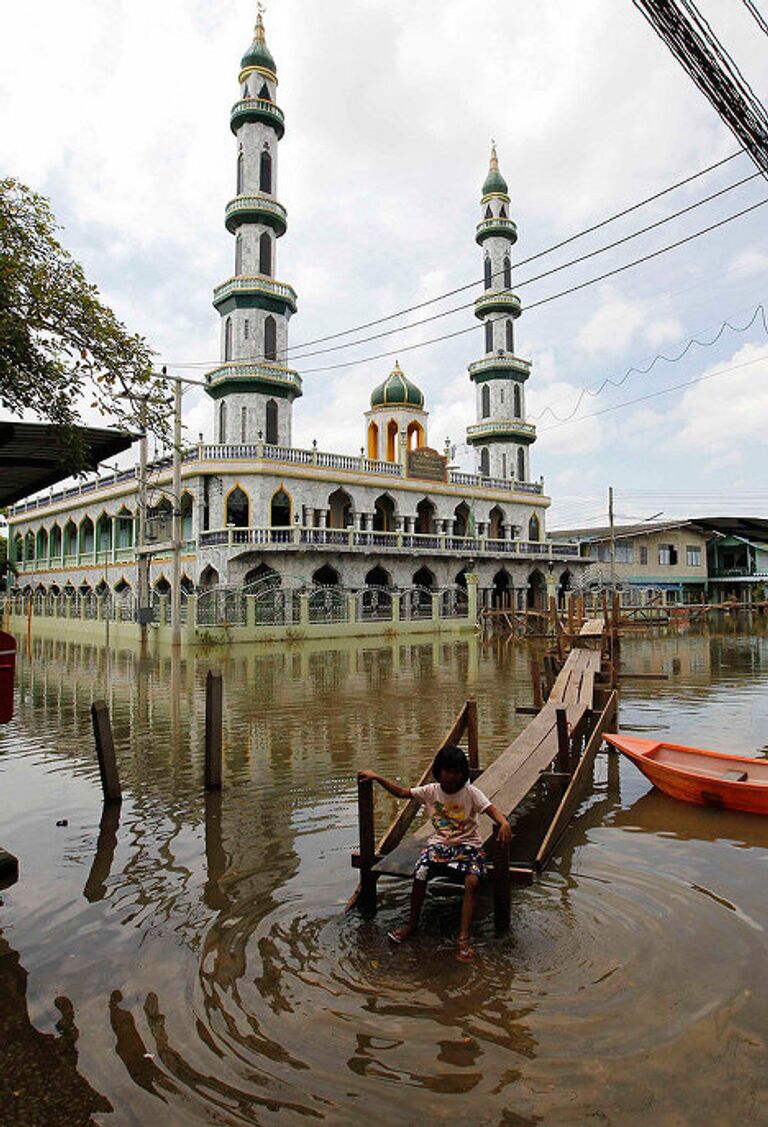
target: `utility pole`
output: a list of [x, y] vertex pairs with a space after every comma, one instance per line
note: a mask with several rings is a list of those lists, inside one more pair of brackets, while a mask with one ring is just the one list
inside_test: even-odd
[[144, 395], [140, 401], [139, 418], [141, 430], [140, 445], [140, 468], [138, 498], [138, 589], [139, 619], [142, 641], [146, 640], [147, 627], [146, 612], [149, 602], [149, 559], [146, 549], [147, 505], [147, 399]]
[[171, 603], [172, 644], [177, 647], [181, 642], [181, 592], [180, 588], [181, 574], [182, 524], [181, 501], [181, 439], [182, 417], [182, 396], [181, 381], [177, 378], [175, 382], [174, 405], [173, 474], [173, 553]]
[[615, 530], [614, 519], [614, 494], [613, 487], [609, 485], [608, 496], [608, 510], [610, 537], [610, 576], [611, 588], [614, 592], [616, 588], [616, 574], [615, 570], [616, 558]]

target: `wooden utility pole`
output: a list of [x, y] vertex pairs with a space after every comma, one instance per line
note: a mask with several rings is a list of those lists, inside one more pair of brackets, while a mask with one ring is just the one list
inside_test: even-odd
[[182, 536], [181, 487], [181, 440], [182, 418], [182, 395], [181, 382], [178, 378], [175, 383], [174, 406], [173, 475], [173, 546], [172, 569], [171, 606], [172, 644], [177, 647], [181, 642], [181, 558]]
[[614, 496], [613, 487], [609, 485], [608, 496], [608, 510], [610, 537], [610, 579], [612, 591], [616, 589], [616, 573], [615, 569], [616, 559], [615, 531], [614, 518]]
[[146, 610], [149, 604], [149, 559], [146, 542], [147, 516], [147, 397], [143, 396], [140, 402], [139, 418], [141, 431], [140, 444], [140, 466], [138, 496], [138, 603], [140, 628], [142, 641], [146, 640], [147, 629]]

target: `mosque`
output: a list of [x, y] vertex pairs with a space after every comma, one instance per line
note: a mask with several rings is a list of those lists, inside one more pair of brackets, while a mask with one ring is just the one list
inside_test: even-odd
[[[216, 588], [241, 589], [262, 583], [343, 588], [438, 589], [466, 587], [466, 574], [477, 574], [481, 601], [504, 601], [521, 607], [540, 605], [546, 594], [566, 589], [579, 557], [576, 545], [549, 542], [544, 531], [548, 499], [541, 481], [532, 480], [530, 453], [537, 434], [525, 414], [525, 389], [532, 365], [515, 354], [515, 323], [521, 313], [520, 299], [512, 291], [512, 250], [518, 234], [494, 146], [481, 195], [475, 238], [483, 260], [484, 287], [473, 308], [483, 327], [484, 355], [469, 364], [468, 374], [476, 389], [476, 418], [465, 431], [476, 458], [475, 473], [460, 472], [429, 441], [429, 421], [423, 393], [398, 364], [372, 392], [361, 430], [360, 454], [332, 453], [292, 445], [292, 411], [302, 395], [302, 377], [286, 363], [289, 321], [297, 309], [297, 291], [277, 276], [277, 246], [287, 229], [286, 211], [278, 197], [279, 146], [286, 125], [277, 99], [278, 75], [259, 14], [252, 43], [240, 62], [238, 97], [230, 112], [236, 170], [236, 193], [225, 207], [225, 226], [233, 240], [234, 274], [214, 288], [213, 304], [221, 320], [221, 363], [204, 378], [215, 414], [215, 442], [185, 448], [182, 465], [183, 589], [188, 593]], [[137, 591], [139, 557], [149, 555], [149, 585], [156, 594], [169, 591], [173, 500], [169, 458], [150, 465], [145, 544], [138, 544], [139, 470], [108, 473], [93, 481], [18, 504], [9, 513], [9, 539], [20, 586], [41, 593], [71, 591], [129, 595]]]

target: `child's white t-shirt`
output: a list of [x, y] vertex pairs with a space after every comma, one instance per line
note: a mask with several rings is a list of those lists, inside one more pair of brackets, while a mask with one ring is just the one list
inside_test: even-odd
[[427, 808], [428, 814], [436, 831], [429, 837], [429, 844], [466, 844], [481, 846], [482, 842], [477, 823], [477, 817], [491, 805], [490, 800], [474, 785], [467, 783], [460, 790], [453, 794], [446, 794], [438, 782], [411, 788], [411, 795]]

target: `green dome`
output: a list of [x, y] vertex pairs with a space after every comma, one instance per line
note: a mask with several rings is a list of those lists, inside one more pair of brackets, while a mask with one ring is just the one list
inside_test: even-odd
[[242, 59], [241, 64], [242, 70], [251, 67], [260, 67], [276, 73], [276, 65], [273, 57], [266, 44], [262, 17], [260, 13], [257, 18], [253, 43]]
[[424, 405], [424, 396], [420, 389], [405, 376], [396, 361], [395, 368], [383, 383], [377, 386], [372, 393], [370, 402], [372, 408], [382, 406], [408, 405], [422, 409]]
[[498, 162], [495, 145], [492, 148], [489, 169], [482, 188], [482, 195], [495, 194], [499, 194], [508, 195], [508, 187], [507, 183], [499, 170]]

